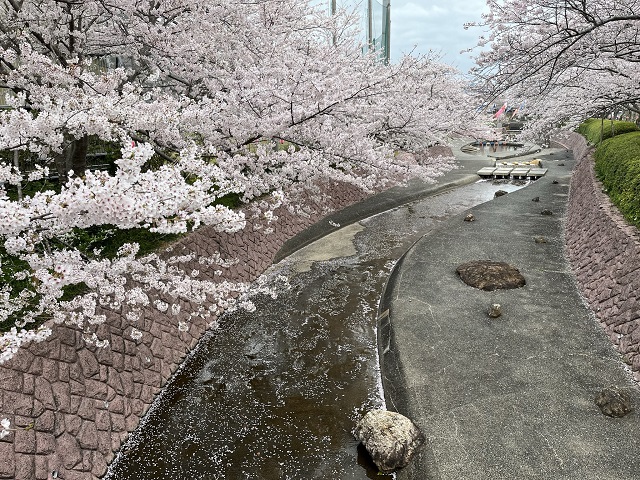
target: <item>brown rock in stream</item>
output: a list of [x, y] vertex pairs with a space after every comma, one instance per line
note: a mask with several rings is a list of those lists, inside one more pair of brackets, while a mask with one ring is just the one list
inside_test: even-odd
[[474, 261], [460, 265], [456, 270], [463, 282], [475, 288], [487, 291], [492, 291], [500, 289], [510, 289], [519, 288], [525, 285], [526, 281], [518, 269], [504, 262], [498, 262], [486, 260]]

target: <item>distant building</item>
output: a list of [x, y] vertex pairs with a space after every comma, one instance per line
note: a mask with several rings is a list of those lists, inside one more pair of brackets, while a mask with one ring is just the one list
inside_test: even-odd
[[[333, 13], [339, 8], [348, 8], [360, 10], [361, 16], [364, 50], [371, 52], [378, 52], [378, 58], [388, 64], [390, 60], [390, 0], [323, 0], [328, 2], [329, 11]], [[103, 69], [132, 66], [124, 57], [116, 56], [109, 56], [100, 59], [96, 62], [94, 68]], [[7, 97], [13, 94], [9, 89], [0, 87], [0, 108], [7, 108]]]
[[336, 11], [338, 7], [361, 9], [362, 29], [365, 35], [363, 41], [365, 48], [369, 51], [379, 52], [379, 58], [388, 64], [390, 58], [390, 0], [329, 0], [329, 8], [332, 13]]

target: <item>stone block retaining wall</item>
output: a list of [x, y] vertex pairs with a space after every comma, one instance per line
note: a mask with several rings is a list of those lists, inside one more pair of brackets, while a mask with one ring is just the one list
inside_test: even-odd
[[[108, 312], [108, 321], [99, 327], [99, 337], [109, 339], [110, 345], [104, 349], [86, 345], [79, 330], [73, 327], [52, 325], [53, 334], [46, 342], [24, 346], [8, 363], [0, 365], [0, 419], [8, 418], [15, 429], [10, 435], [0, 440], [0, 479], [45, 480], [56, 470], [64, 480], [87, 480], [101, 477], [128, 434], [134, 430], [159, 391], [207, 329], [206, 321], [193, 322], [187, 332], [179, 332], [175, 318], [150, 307], [134, 325], [144, 333], [138, 343], [129, 336], [132, 323], [125, 319], [122, 312]], [[239, 262], [225, 271], [223, 278], [230, 281], [249, 282], [254, 280], [270, 266], [276, 253], [287, 240], [332, 211], [338, 210], [363, 199], [367, 195], [351, 185], [332, 183], [321, 186], [320, 191], [330, 191], [332, 198], [320, 200], [308, 198], [309, 214], [304, 216], [291, 213], [283, 208], [277, 211], [278, 219], [269, 225], [273, 232], [267, 235], [250, 219], [245, 229], [234, 234], [220, 234], [209, 228], [204, 228], [187, 237], [174, 248], [174, 253], [182, 255], [191, 252], [204, 256], [212, 256], [219, 251], [226, 258], [237, 258]], [[192, 310], [196, 305], [182, 304], [182, 312]]]
[[637, 228], [628, 224], [603, 191], [602, 184], [597, 180], [594, 170], [593, 149], [588, 146], [583, 136], [573, 132], [569, 137], [557, 141], [564, 147], [572, 150], [578, 162], [572, 177], [565, 233], [567, 253], [583, 295], [604, 329], [632, 369], [635, 381], [640, 381], [640, 234]]

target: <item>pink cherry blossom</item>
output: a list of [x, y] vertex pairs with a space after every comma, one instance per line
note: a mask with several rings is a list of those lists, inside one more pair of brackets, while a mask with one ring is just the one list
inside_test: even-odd
[[[436, 57], [405, 57], [392, 65], [382, 64], [374, 55], [363, 54], [354, 17], [344, 12], [333, 17], [307, 0], [262, 0], [251, 2], [196, 0], [141, 2], [130, 0], [63, 2], [52, 0], [0, 1], [3, 17], [0, 32], [0, 84], [7, 87], [9, 108], [0, 111], [0, 150], [20, 153], [20, 166], [0, 161], [0, 241], [8, 254], [28, 265], [20, 276], [33, 282], [25, 296], [0, 286], [0, 321], [20, 316], [19, 329], [0, 336], [0, 362], [9, 358], [23, 342], [44, 339], [49, 330], [27, 330], [36, 320], [44, 318], [81, 327], [86, 341], [104, 347], [108, 343], [94, 334], [94, 326], [106, 320], [105, 309], [125, 309], [127, 321], [137, 322], [142, 308], [152, 305], [160, 312], [173, 312], [178, 330], [188, 327], [187, 319], [201, 316], [212, 322], [224, 308], [251, 307], [249, 286], [219, 280], [223, 270], [238, 260], [219, 255], [197, 258], [201, 270], [184, 269], [185, 259], [138, 255], [138, 245], [124, 245], [115, 258], [106, 258], [98, 251], [84, 252], [66, 243], [74, 230], [107, 225], [121, 229], [144, 228], [161, 233], [185, 233], [204, 225], [230, 234], [244, 228], [250, 215], [264, 234], [271, 232], [280, 207], [307, 217], [310, 209], [299, 199], [311, 194], [312, 199], [321, 198], [317, 182], [337, 181], [350, 183], [369, 192], [416, 177], [429, 181], [453, 167], [450, 158], [422, 164], [398, 151], [418, 152], [455, 134], [479, 132], [481, 128], [467, 111], [478, 103], [470, 96], [468, 86], [455, 70], [439, 63]], [[70, 152], [87, 137], [121, 145], [114, 173], [76, 166]], [[46, 189], [17, 199], [7, 196], [8, 187], [46, 177], [53, 171], [63, 180], [60, 190]], [[84, 283], [90, 291], [63, 302], [64, 287]], [[219, 201], [230, 195], [239, 197], [246, 207], [232, 210]], [[191, 312], [180, 311], [180, 301], [200, 305]], [[219, 275], [214, 283], [198, 273], [208, 269]], [[26, 169], [27, 155], [35, 163]]]

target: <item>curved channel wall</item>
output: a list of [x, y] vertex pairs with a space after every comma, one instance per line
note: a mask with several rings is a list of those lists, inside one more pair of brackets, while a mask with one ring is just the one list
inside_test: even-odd
[[603, 191], [603, 187], [596, 177], [594, 170], [593, 149], [587, 143], [584, 137], [575, 132], [555, 140], [556, 145], [572, 150], [577, 163], [572, 177], [565, 230], [566, 251], [583, 296], [596, 315], [600, 323], [624, 359], [630, 365], [635, 380], [640, 382], [640, 234], [637, 228], [628, 224]]
[[[108, 339], [110, 344], [106, 349], [87, 346], [80, 331], [74, 327], [52, 325], [53, 334], [46, 342], [24, 346], [8, 363], [0, 365], [0, 419], [8, 418], [14, 431], [0, 440], [0, 479], [32, 480], [52, 478], [54, 471], [64, 480], [84, 480], [102, 477], [114, 456], [130, 432], [134, 430], [162, 387], [194, 347], [207, 328], [206, 321], [193, 321], [187, 333], [178, 331], [176, 318], [149, 307], [134, 326], [144, 333], [138, 343], [128, 335], [133, 324], [124, 318], [124, 312], [107, 311], [107, 322], [98, 328], [99, 337]], [[234, 234], [221, 234], [210, 228], [203, 228], [190, 235], [173, 247], [173, 253], [181, 255], [194, 252], [199, 256], [214, 256], [217, 251], [225, 258], [238, 258], [238, 263], [226, 270], [221, 279], [236, 282], [252, 282], [271, 265], [275, 255], [287, 240], [330, 213], [362, 200], [367, 195], [352, 185], [333, 182], [318, 186], [317, 192], [330, 192], [331, 198], [307, 198], [305, 212], [292, 213], [283, 207], [277, 211], [278, 218], [269, 225], [273, 232], [266, 235], [254, 219], [249, 219], [246, 228]], [[187, 314], [197, 306], [184, 303], [180, 312]], [[196, 260], [186, 268], [203, 270]], [[327, 223], [327, 231], [336, 228]]]

